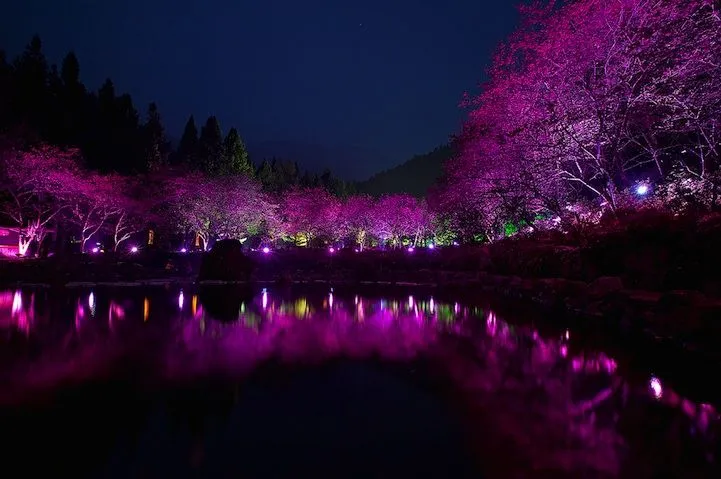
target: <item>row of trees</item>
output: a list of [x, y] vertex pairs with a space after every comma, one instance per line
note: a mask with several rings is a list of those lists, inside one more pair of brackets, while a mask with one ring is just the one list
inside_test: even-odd
[[362, 249], [372, 244], [398, 247], [404, 244], [417, 245], [432, 235], [433, 219], [424, 202], [407, 195], [392, 195], [375, 199], [365, 196], [353, 196], [343, 199], [320, 187], [296, 187], [278, 194], [266, 192], [260, 182], [245, 175], [215, 176], [190, 170], [166, 169], [130, 176], [103, 174], [82, 168], [79, 151], [59, 149], [47, 146], [30, 150], [6, 145], [1, 149], [0, 170], [2, 212], [20, 234], [19, 252], [24, 255], [32, 243], [41, 244], [51, 227], [59, 226], [75, 235], [82, 251], [88, 251], [88, 240], [110, 239], [115, 250], [135, 234], [150, 228], [160, 232], [160, 238], [196, 241], [199, 248], [206, 249], [217, 239], [234, 238], [243, 241], [254, 239], [257, 244], [287, 242], [300, 246], [331, 244], [343, 241]]
[[721, 174], [719, 161], [721, 129], [721, 8], [716, 0], [618, 0], [571, 0], [534, 3], [522, 8], [523, 24], [496, 53], [481, 93], [465, 102], [471, 112], [455, 145], [460, 153], [446, 164], [446, 177], [430, 200], [457, 232], [465, 236], [480, 232], [491, 238], [509, 222], [533, 225], [540, 215], [569, 215], [569, 205], [587, 202], [614, 212], [627, 205], [636, 185], [645, 181], [665, 206], [717, 209]]
[[107, 79], [97, 92], [89, 90], [80, 80], [80, 62], [72, 51], [62, 59], [60, 68], [49, 64], [43, 52], [41, 39], [37, 36], [32, 39], [23, 52], [10, 62], [0, 49], [0, 132], [17, 139], [21, 138], [28, 144], [50, 144], [65, 148], [78, 148], [86, 168], [106, 173], [141, 174], [162, 169], [170, 165], [181, 166], [212, 176], [227, 176], [232, 175], [259, 176], [266, 191], [278, 192], [299, 186], [321, 186], [340, 196], [347, 195], [351, 187], [326, 171], [320, 176], [301, 171], [295, 163], [275, 159], [263, 162], [257, 169], [250, 159], [246, 146], [237, 129], [232, 128], [224, 135], [217, 118], [211, 115], [199, 128], [193, 116], [189, 117], [177, 147], [173, 148], [166, 135], [159, 109], [155, 103], [148, 104], [145, 118], [141, 119], [130, 95], [117, 93], [112, 80]]

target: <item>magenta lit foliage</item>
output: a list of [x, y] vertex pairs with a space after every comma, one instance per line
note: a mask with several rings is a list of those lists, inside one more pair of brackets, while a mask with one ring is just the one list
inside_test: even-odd
[[[666, 194], [663, 204], [672, 204], [674, 191], [714, 191], [721, 185], [719, 136], [721, 113], [721, 42], [716, 41], [721, 24], [717, 2], [702, 0], [670, 0], [662, 3], [645, 0], [582, 0], [565, 2], [537, 3], [522, 8], [522, 25], [496, 53], [480, 95], [467, 99], [468, 119], [456, 142], [458, 154], [446, 166], [446, 179], [434, 198], [436, 209], [451, 220], [457, 229], [470, 229], [492, 238], [507, 222], [532, 224], [539, 212], [563, 217], [567, 204], [580, 200], [594, 200], [597, 206], [613, 211], [623, 206], [625, 192], [632, 192], [638, 180], [652, 174], [659, 185], [685, 183], [688, 187], [653, 188]], [[681, 168], [688, 180], [669, 174]], [[717, 195], [701, 202], [712, 208]]]

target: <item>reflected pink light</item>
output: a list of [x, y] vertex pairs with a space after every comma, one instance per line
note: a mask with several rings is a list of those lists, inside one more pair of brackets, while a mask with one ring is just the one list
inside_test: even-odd
[[656, 399], [660, 399], [662, 397], [663, 393], [663, 388], [659, 379], [653, 376], [650, 380], [649, 385], [651, 390], [653, 394]]
[[13, 316], [18, 314], [21, 311], [22, 307], [22, 299], [21, 292], [19, 291], [15, 291], [13, 296], [12, 307], [12, 308], [11, 312]]
[[267, 308], [268, 300], [268, 294], [266, 290], [264, 289], [263, 288], [262, 297], [262, 308], [265, 309]]
[[178, 299], [178, 306], [181, 311], [183, 309], [184, 301], [184, 294], [182, 290], [179, 292]]
[[413, 253], [414, 252], [414, 248], [412, 247], [410, 247], [406, 250], [410, 253]]
[[560, 348], [561, 357], [566, 358], [568, 354], [568, 349], [566, 345], [562, 345]]

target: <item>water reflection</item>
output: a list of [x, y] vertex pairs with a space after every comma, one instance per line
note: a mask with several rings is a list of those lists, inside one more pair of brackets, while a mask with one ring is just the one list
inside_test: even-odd
[[[472, 434], [487, 452], [498, 446], [489, 442], [517, 445], [515, 467], [569, 472], [590, 470], [615, 475], [627, 470], [637, 444], [627, 428], [661, 406], [677, 441], [692, 441], [707, 467], [715, 467], [719, 413], [713, 406], [683, 397], [654, 374], [638, 382], [621, 369], [617, 360], [602, 352], [574, 348], [579, 335], [567, 329], [546, 336], [534, 328], [505, 321], [492, 310], [415, 293], [398, 297], [347, 295], [330, 290], [301, 295], [279, 292], [217, 287], [193, 292], [187, 309], [184, 290], [120, 296], [100, 289], [52, 299], [49, 292], [12, 290], [0, 292], [0, 347], [7, 347], [0, 399], [6, 403], [28, 400], [63, 385], [116, 374], [116, 368], [138, 363], [137, 378], [157, 384], [191, 382], [212, 375], [241, 379], [270, 361], [294, 365], [313, 364], [340, 357], [361, 360], [376, 358], [405, 364], [424, 357], [452, 384], [453, 394]], [[42, 354], [28, 354], [32, 344], [42, 344]], [[27, 343], [15, 341], [15, 331], [21, 333]], [[493, 430], [492, 439], [478, 431]], [[106, 311], [108, 322], [96, 320]]]

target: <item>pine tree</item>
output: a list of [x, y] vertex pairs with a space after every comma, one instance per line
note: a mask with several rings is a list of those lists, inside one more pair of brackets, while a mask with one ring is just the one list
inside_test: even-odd
[[235, 175], [239, 174], [251, 177], [254, 175], [254, 169], [249, 159], [248, 153], [244, 144], [238, 132], [235, 128], [231, 128], [224, 142], [224, 163], [223, 174]]
[[67, 144], [77, 146], [81, 145], [83, 136], [87, 134], [88, 126], [92, 121], [92, 113], [89, 108], [89, 99], [85, 87], [80, 81], [80, 64], [74, 53], [70, 52], [64, 58], [61, 66], [60, 77], [62, 84], [61, 104], [62, 108], [62, 123], [59, 127], [62, 132], [63, 141]]
[[199, 168], [197, 157], [198, 151], [198, 145], [199, 141], [198, 136], [198, 131], [192, 114], [186, 124], [178, 146], [175, 163], [184, 164]]
[[144, 136], [143, 140], [144, 146], [144, 151], [147, 169], [151, 171], [157, 170], [166, 165], [169, 151], [169, 146], [166, 140], [164, 130], [158, 109], [156, 103], [150, 103], [148, 110], [148, 118], [143, 128], [144, 132]]
[[266, 191], [274, 191], [275, 185], [275, 175], [271, 163], [266, 159], [264, 159], [257, 171], [256, 176], [263, 186]]
[[210, 116], [201, 130], [199, 141], [199, 155], [198, 159], [200, 170], [212, 175], [219, 174], [221, 170], [223, 161], [223, 139], [221, 129], [218, 121], [215, 116]]
[[48, 74], [48, 65], [42, 50], [42, 43], [39, 36], [35, 35], [20, 56], [14, 63], [14, 76], [12, 99], [12, 114], [17, 124], [28, 126], [32, 131], [26, 132], [32, 135], [40, 133], [45, 127], [48, 102], [48, 92], [47, 88]]
[[61, 78], [66, 88], [75, 87], [80, 84], [79, 76], [80, 72], [80, 67], [79, 62], [75, 54], [71, 50], [64, 58], [61, 67]]
[[12, 71], [11, 67], [7, 62], [5, 50], [0, 49], [0, 130], [3, 131], [11, 124], [10, 111], [10, 103], [12, 96], [11, 91]]

